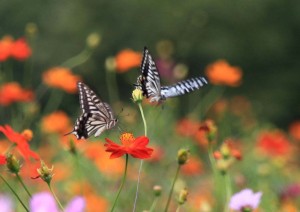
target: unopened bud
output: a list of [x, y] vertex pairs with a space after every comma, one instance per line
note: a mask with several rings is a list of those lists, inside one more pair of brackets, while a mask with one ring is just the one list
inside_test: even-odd
[[11, 154], [9, 154], [6, 156], [6, 160], [7, 164], [6, 165], [9, 171], [12, 173], [18, 174], [20, 170], [21, 166], [19, 160], [17, 160], [15, 156]]
[[21, 134], [22, 134], [27, 141], [28, 141], [32, 140], [33, 136], [33, 132], [29, 129], [25, 129]]
[[188, 192], [189, 191], [185, 188], [181, 190], [179, 194], [178, 203], [181, 205], [185, 203], [187, 200]]
[[95, 48], [100, 44], [101, 40], [101, 38], [99, 34], [97, 33], [91, 33], [87, 38], [86, 43], [87, 41], [87, 45], [91, 48]]
[[158, 197], [159, 196], [161, 195], [162, 188], [160, 187], [162, 186], [156, 185], [153, 187], [154, 195]]
[[38, 28], [36, 24], [31, 22], [32, 23], [27, 23], [25, 27], [25, 31], [28, 36], [33, 37], [37, 34], [38, 30]]
[[105, 67], [107, 71], [114, 72], [116, 69], [117, 64], [116, 61], [115, 57], [108, 57], [107, 59], [106, 57], [105, 63]]
[[74, 155], [78, 154], [77, 153], [77, 149], [74, 141], [73, 138], [71, 141], [70, 139], [69, 146], [69, 151]]
[[39, 177], [43, 180], [48, 184], [50, 184], [51, 181], [53, 176], [53, 166], [50, 168], [48, 168], [44, 162], [44, 161], [41, 160], [41, 167], [37, 169], [38, 174], [39, 172]]
[[187, 149], [181, 149], [178, 151], [177, 160], [179, 165], [184, 165], [187, 161], [189, 158], [190, 151]]

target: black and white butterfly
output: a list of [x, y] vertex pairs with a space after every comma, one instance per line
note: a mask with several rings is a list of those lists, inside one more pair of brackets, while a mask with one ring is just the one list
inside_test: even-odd
[[85, 139], [89, 137], [94, 134], [95, 137], [99, 136], [103, 131], [113, 128], [117, 124], [118, 120], [115, 118], [110, 105], [105, 102], [101, 101], [101, 100], [88, 86], [81, 82], [78, 82], [77, 85], [79, 91], [79, 95], [80, 105], [82, 112], [81, 116], [76, 120], [74, 128], [71, 132], [66, 134], [66, 135], [70, 134], [74, 134], [78, 139]]
[[179, 96], [199, 89], [208, 83], [204, 77], [197, 77], [182, 81], [169, 86], [161, 86], [160, 77], [155, 63], [147, 48], [148, 47], [144, 47], [143, 57], [140, 69], [141, 69], [141, 74], [138, 78], [135, 86], [143, 91], [143, 95], [150, 99], [150, 102], [159, 102], [159, 103], [168, 98], [173, 97]]

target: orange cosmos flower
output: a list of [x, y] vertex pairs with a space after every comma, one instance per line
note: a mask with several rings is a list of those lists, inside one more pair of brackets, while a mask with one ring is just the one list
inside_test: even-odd
[[30, 90], [24, 89], [16, 82], [9, 82], [11, 83], [7, 83], [1, 86], [0, 91], [0, 105], [7, 106], [15, 102], [25, 102], [32, 101], [34, 97], [34, 95], [32, 91]]
[[4, 155], [0, 155], [0, 165], [5, 165], [6, 163], [6, 157]]
[[49, 86], [51, 87], [58, 88], [64, 90], [69, 93], [75, 93], [77, 90], [77, 82], [81, 80], [80, 76], [76, 75], [73, 74], [70, 69], [62, 67], [56, 67], [52, 68], [43, 73], [43, 82]]
[[13, 44], [13, 38], [9, 36], [7, 36], [3, 37], [0, 41], [0, 62], [3, 61], [7, 60], [10, 56], [11, 55], [11, 51]]
[[200, 126], [200, 122], [192, 120], [187, 118], [184, 118], [178, 122], [176, 126], [176, 130], [179, 135], [186, 136], [191, 136], [195, 134], [199, 128]]
[[24, 60], [28, 58], [31, 54], [32, 53], [31, 49], [24, 38], [19, 38], [21, 39], [16, 40], [13, 44], [11, 51], [11, 56], [18, 60]]
[[297, 140], [300, 141], [300, 121], [296, 121], [292, 123], [289, 127], [289, 132], [292, 137]]
[[0, 124], [0, 132], [2, 132], [9, 140], [17, 145], [17, 148], [18, 150], [24, 158], [25, 160], [29, 161], [30, 156], [31, 157], [37, 160], [39, 159], [39, 158], [38, 154], [31, 150], [28, 143], [27, 136], [24, 136], [23, 133], [21, 134], [18, 133], [13, 131], [13, 130], [9, 125], [1, 126]]
[[129, 133], [124, 133], [120, 136], [120, 140], [122, 144], [123, 145], [119, 145], [107, 138], [105, 138], [106, 142], [105, 146], [106, 148], [106, 152], [111, 152], [110, 159], [121, 157], [125, 154], [128, 154], [135, 158], [145, 159], [150, 157], [153, 151], [153, 149], [146, 147], [149, 142], [149, 139], [145, 136], [141, 136], [137, 138], [134, 138], [133, 134]]
[[127, 71], [132, 68], [137, 67], [139, 67], [142, 59], [142, 54], [129, 49], [125, 49], [118, 53], [115, 58], [116, 62], [116, 68], [118, 72], [122, 73]]
[[103, 197], [96, 195], [92, 193], [91, 194], [85, 195], [86, 203], [86, 210], [87, 212], [104, 211], [104, 212], [109, 210], [108, 209], [109, 204], [108, 200]]
[[44, 132], [49, 133], [56, 133], [63, 134], [68, 131], [71, 128], [70, 124], [70, 120], [66, 113], [62, 111], [56, 111], [42, 118], [42, 128]]
[[291, 149], [291, 145], [289, 141], [284, 134], [280, 131], [272, 131], [268, 132], [264, 132], [260, 134], [257, 143], [257, 147], [264, 153], [270, 156], [282, 156], [290, 153]]
[[182, 172], [186, 175], [192, 176], [193, 175], [201, 174], [203, 171], [203, 165], [201, 161], [196, 157], [190, 157], [188, 161], [185, 165], [181, 167]]
[[236, 86], [240, 85], [242, 76], [242, 71], [239, 67], [231, 66], [224, 60], [218, 60], [212, 64], [208, 65], [205, 71], [206, 74], [210, 82], [213, 84], [219, 85]]

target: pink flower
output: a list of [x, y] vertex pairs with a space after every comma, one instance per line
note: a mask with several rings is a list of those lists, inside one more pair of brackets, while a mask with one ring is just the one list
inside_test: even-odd
[[253, 210], [257, 208], [260, 202], [261, 196], [262, 196], [262, 192], [259, 192], [255, 193], [250, 189], [245, 189], [237, 193], [232, 196], [229, 205], [230, 209], [240, 212], [247, 211], [245, 210], [249, 211]]

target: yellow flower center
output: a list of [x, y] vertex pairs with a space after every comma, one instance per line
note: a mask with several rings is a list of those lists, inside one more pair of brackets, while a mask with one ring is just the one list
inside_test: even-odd
[[29, 129], [26, 129], [21, 133], [27, 141], [30, 141], [31, 140], [33, 136], [33, 132]]
[[121, 133], [120, 140], [123, 145], [128, 147], [129, 146], [134, 142], [135, 138], [132, 133], [123, 133], [122, 135]]

